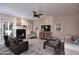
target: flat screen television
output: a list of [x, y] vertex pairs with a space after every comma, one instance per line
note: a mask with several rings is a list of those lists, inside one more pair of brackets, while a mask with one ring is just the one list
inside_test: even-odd
[[41, 25], [41, 31], [51, 31], [51, 26], [49, 25]]

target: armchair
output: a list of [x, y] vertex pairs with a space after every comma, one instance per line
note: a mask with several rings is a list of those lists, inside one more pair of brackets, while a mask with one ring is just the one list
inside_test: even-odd
[[28, 50], [28, 41], [22, 42], [24, 41], [20, 42], [16, 41], [16, 38], [10, 38], [8, 39], [9, 43], [9, 49], [16, 55], [17, 55], [27, 50]]
[[22, 42], [24, 41], [21, 42], [17, 41], [17, 38], [11, 38], [7, 36], [4, 36], [5, 41], [5, 45], [16, 55], [17, 55], [25, 51], [26, 50], [28, 50], [28, 41]]

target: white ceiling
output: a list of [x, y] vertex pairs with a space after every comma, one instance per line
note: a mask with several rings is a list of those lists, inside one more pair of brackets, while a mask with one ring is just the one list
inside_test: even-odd
[[3, 3], [1, 4], [0, 5], [0, 12], [3, 13], [16, 16], [24, 17], [30, 19], [34, 19], [32, 13], [32, 11], [36, 11], [41, 12], [45, 15], [43, 16], [60, 16], [61, 14], [61, 16], [64, 15], [75, 13], [78, 13], [79, 11], [79, 4], [77, 3], [72, 3], [74, 4], [68, 3], [11, 3], [5, 4], [7, 3]]

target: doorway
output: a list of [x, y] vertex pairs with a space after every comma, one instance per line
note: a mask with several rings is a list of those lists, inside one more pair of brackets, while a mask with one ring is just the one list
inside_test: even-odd
[[1, 19], [1, 42], [4, 42], [4, 35], [13, 36], [13, 21], [6, 19]]

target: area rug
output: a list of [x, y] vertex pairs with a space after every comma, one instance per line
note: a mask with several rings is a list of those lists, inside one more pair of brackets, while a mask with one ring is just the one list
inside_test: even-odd
[[[54, 55], [54, 49], [52, 47], [48, 47], [47, 45], [46, 49], [43, 49], [43, 44], [44, 40], [36, 39], [28, 39], [29, 43], [29, 47], [28, 51], [25, 51], [19, 55]], [[0, 46], [0, 55], [15, 55], [6, 47], [4, 46], [6, 45], [2, 44]]]

